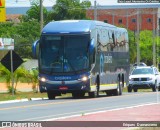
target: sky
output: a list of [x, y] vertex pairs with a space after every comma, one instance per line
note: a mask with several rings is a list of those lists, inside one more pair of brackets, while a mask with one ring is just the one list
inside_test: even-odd
[[[31, 0], [6, 0], [6, 7], [27, 7], [31, 6], [30, 3], [30, 1], [33, 1]], [[102, 5], [106, 5], [111, 6], [109, 5], [113, 6], [112, 5], [130, 4], [132, 3], [117, 3], [118, 0], [96, 0], [97, 3], [97, 5], [101, 6]], [[46, 7], [52, 7], [56, 2], [56, 0], [43, 0], [43, 5]], [[88, 0], [91, 1], [93, 7], [94, 3], [95, 0]], [[131, 4], [135, 4], [137, 3], [133, 3]], [[155, 3], [153, 4], [158, 4], [156, 3]], [[144, 3], [143, 4], [147, 4], [145, 3]], [[141, 4], [143, 3], [139, 3]], [[149, 4], [151, 4], [150, 2]]]

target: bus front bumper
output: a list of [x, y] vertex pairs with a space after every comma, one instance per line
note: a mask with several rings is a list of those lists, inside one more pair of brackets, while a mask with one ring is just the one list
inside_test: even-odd
[[73, 80], [71, 81], [47, 81], [45, 82], [39, 81], [39, 84], [40, 92], [45, 92], [52, 91], [57, 92], [68, 93], [72, 93], [74, 91], [80, 91], [89, 92], [90, 90], [90, 84], [89, 80], [84, 81], [78, 80]]

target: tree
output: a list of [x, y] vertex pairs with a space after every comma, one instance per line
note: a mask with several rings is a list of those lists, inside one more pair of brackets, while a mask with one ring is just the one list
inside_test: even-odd
[[151, 31], [145, 30], [146, 31], [141, 31], [140, 34], [140, 49], [141, 61], [145, 62], [147, 65], [152, 65], [153, 63], [152, 64], [153, 54], [153, 46], [152, 48], [153, 42], [153, 35]]
[[[32, 56], [32, 44], [35, 40], [39, 39], [40, 35], [40, 24], [37, 20], [33, 19], [30, 20], [26, 22], [23, 21], [23, 22], [15, 24], [16, 23], [8, 22], [4, 23], [0, 23], [0, 37], [9, 38], [13, 38], [15, 43], [15, 50], [21, 57], [26, 58], [31, 58]], [[0, 57], [1, 59], [2, 57], [0, 55]], [[1, 54], [1, 51], [0, 53]], [[3, 56], [3, 53], [2, 54]]]
[[17, 32], [15, 25], [13, 22], [7, 22], [3, 23], [0, 23], [0, 37], [12, 37], [14, 33], [15, 35]]
[[136, 62], [137, 53], [136, 50], [137, 44], [136, 46], [135, 32], [128, 30], [129, 40], [129, 47], [130, 59], [130, 63], [132, 63], [132, 64]]
[[32, 84], [32, 88], [34, 92], [38, 92], [38, 85], [39, 83], [38, 80], [39, 82], [38, 77], [38, 69], [31, 69], [27, 75], [27, 78], [30, 79], [30, 80]]
[[25, 22], [19, 23], [17, 26], [16, 24], [16, 29], [18, 33], [13, 36], [13, 39], [15, 39], [15, 50], [21, 57], [26, 58], [31, 58], [32, 56], [32, 43], [40, 37], [40, 25], [38, 21], [33, 19], [27, 22]]
[[54, 21], [58, 20], [73, 19], [87, 19], [86, 14], [86, 9], [90, 7], [91, 5], [90, 1], [82, 1], [81, 4], [79, 0], [57, 0], [55, 6], [54, 4], [52, 12], [50, 12], [49, 17], [50, 20], [56, 20]]
[[[31, 6], [32, 5], [30, 9], [26, 12], [26, 15], [23, 15], [22, 18], [23, 21], [28, 21], [34, 19], [36, 19], [39, 23], [40, 21], [40, 3], [36, 1], [32, 1], [34, 2], [31, 2]], [[47, 18], [48, 16], [48, 12], [49, 13], [45, 7], [43, 7], [43, 14], [44, 20], [48, 19]], [[44, 21], [45, 22], [47, 21]]]
[[[32, 87], [34, 92], [38, 92], [38, 70], [33, 70], [29, 71], [24, 68], [22, 64], [21, 66], [16, 69], [13, 74], [14, 84], [13, 89], [14, 87], [14, 92], [16, 92], [16, 88], [19, 81], [20, 83], [21, 79], [25, 79], [25, 82], [32, 83]], [[11, 72], [6, 68], [2, 65], [0, 63], [0, 77], [4, 79], [6, 83], [6, 87], [8, 88], [8, 92], [11, 93], [12, 93], [12, 86], [11, 82], [12, 84], [11, 77]]]
[[[148, 65], [152, 65], [153, 63], [152, 64], [153, 60], [153, 36], [152, 31], [146, 30], [142, 31], [140, 31], [140, 37], [139, 41], [140, 51], [140, 59], [141, 59], [140, 61], [144, 62]], [[130, 31], [128, 31], [129, 33], [129, 41], [130, 57], [130, 61], [131, 63], [135, 63], [136, 62], [137, 54], [137, 45], [136, 36], [134, 32]], [[160, 39], [159, 37], [156, 37], [155, 39], [155, 43], [158, 47], [159, 46], [158, 42], [159, 40], [157, 39]], [[158, 54], [160, 53], [158, 52], [157, 52]]]

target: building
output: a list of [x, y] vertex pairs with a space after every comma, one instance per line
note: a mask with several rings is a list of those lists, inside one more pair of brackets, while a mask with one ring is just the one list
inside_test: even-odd
[[[142, 30], [156, 30], [156, 29], [160, 30], [159, 28], [160, 20], [160, 3], [120, 3], [116, 2], [119, 0], [107, 0], [109, 1], [101, 0], [94, 0], [90, 0], [92, 4], [91, 8], [87, 9], [87, 16], [92, 19], [96, 19], [102, 21], [115, 25], [124, 27], [129, 29], [133, 31]], [[19, 7], [21, 6], [14, 7], [7, 5], [10, 6], [6, 8], [7, 16], [11, 15], [9, 14], [15, 14], [13, 15], [20, 14], [25, 14], [29, 7]], [[50, 11], [51, 7], [47, 7]], [[10, 19], [10, 17], [7, 17], [7, 19]], [[13, 17], [14, 19], [16, 18], [14, 17]]]
[[139, 5], [133, 5], [131, 4], [127, 5], [125, 4], [123, 5], [104, 6], [100, 6], [98, 5], [87, 10], [87, 16], [92, 19], [96, 19], [111, 24], [124, 27], [130, 30], [135, 31], [139, 28], [139, 30], [154, 30], [158, 29], [159, 31], [160, 17], [160, 4], [154, 5], [156, 4], [150, 4], [148, 5], [142, 4], [138, 6]]

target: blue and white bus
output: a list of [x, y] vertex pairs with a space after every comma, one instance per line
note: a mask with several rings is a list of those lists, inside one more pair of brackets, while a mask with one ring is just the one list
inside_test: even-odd
[[36, 41], [33, 45], [33, 55], [38, 58], [39, 74], [39, 84], [40, 92], [47, 92], [49, 99], [55, 99], [56, 96], [60, 96], [62, 94], [71, 93], [74, 98], [83, 97], [87, 92], [90, 97], [95, 97], [99, 95], [99, 92], [104, 92], [108, 95], [122, 95], [122, 90], [128, 81], [129, 71], [129, 51], [128, 34], [126, 29], [117, 27], [100, 21], [88, 20], [63, 20], [61, 21], [56, 21], [48, 23], [43, 29], [41, 35], [40, 40]]

